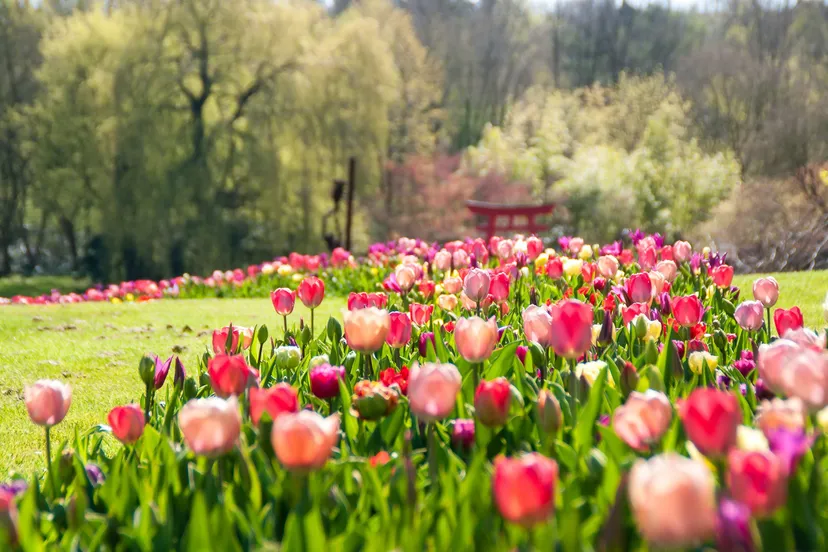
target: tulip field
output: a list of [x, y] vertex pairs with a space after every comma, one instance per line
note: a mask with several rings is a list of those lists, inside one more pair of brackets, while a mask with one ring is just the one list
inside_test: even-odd
[[0, 456], [0, 548], [15, 550], [564, 550], [825, 550], [828, 531], [826, 432], [828, 428], [828, 364], [822, 302], [828, 278], [818, 273], [779, 276], [735, 276], [724, 255], [637, 232], [632, 242], [593, 246], [576, 237], [546, 243], [535, 237], [470, 239], [438, 245], [405, 239], [373, 246], [363, 258], [338, 249], [331, 257], [295, 255], [242, 269], [157, 281], [126, 282], [76, 293], [10, 297], [1, 308], [0, 411], [6, 438]]

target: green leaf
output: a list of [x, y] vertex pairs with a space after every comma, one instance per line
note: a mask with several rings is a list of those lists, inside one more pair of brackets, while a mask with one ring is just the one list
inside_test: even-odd
[[490, 363], [489, 367], [485, 374], [485, 379], [489, 380], [506, 375], [514, 362], [517, 359], [516, 352], [519, 342], [514, 342], [501, 349], [500, 354], [496, 357], [494, 361]]
[[196, 492], [191, 505], [190, 512], [190, 517], [184, 539], [185, 546], [185, 550], [196, 552], [202, 552], [206, 550], [212, 550], [211, 528], [206, 500], [204, 496], [203, 492]]
[[345, 429], [345, 433], [350, 442], [352, 449], [356, 450], [359, 434], [358, 420], [351, 414], [351, 395], [347, 384], [344, 380], [339, 380], [340, 394], [340, 399], [342, 404], [343, 418], [343, 424]]
[[607, 380], [608, 368], [604, 367], [594, 382], [590, 391], [589, 399], [585, 407], [580, 410], [575, 431], [575, 448], [579, 453], [584, 454], [592, 447], [595, 425], [599, 415], [601, 406], [604, 400], [604, 388]]

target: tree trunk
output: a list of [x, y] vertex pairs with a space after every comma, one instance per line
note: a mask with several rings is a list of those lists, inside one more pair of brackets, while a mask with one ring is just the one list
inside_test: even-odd
[[77, 271], [79, 267], [78, 258], [77, 240], [74, 223], [65, 216], [60, 216], [60, 226], [68, 245], [70, 255], [71, 267], [73, 271]]

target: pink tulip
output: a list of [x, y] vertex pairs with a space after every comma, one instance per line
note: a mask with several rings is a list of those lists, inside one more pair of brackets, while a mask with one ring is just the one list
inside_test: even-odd
[[345, 338], [349, 347], [356, 351], [366, 353], [374, 352], [382, 348], [390, 327], [390, 318], [387, 311], [378, 309], [374, 307], [369, 307], [364, 309], [343, 312]]
[[467, 361], [473, 363], [480, 363], [490, 357], [498, 341], [498, 328], [494, 316], [487, 320], [475, 316], [470, 318], [461, 318], [457, 320], [454, 332], [457, 349], [460, 355]]
[[489, 292], [496, 303], [500, 303], [508, 299], [510, 287], [510, 276], [506, 273], [500, 272], [492, 275]]
[[625, 290], [627, 295], [633, 303], [648, 303], [652, 300], [653, 292], [651, 279], [647, 273], [638, 273], [630, 276], [625, 283]]
[[632, 448], [643, 452], [649, 450], [650, 446], [658, 442], [667, 430], [672, 418], [672, 409], [669, 399], [662, 393], [651, 389], [643, 393], [633, 391], [625, 403], [616, 409], [613, 416], [613, 427], [617, 435]]
[[109, 413], [107, 419], [108, 423], [112, 430], [113, 435], [120, 441], [125, 444], [131, 444], [137, 441], [143, 433], [145, 425], [144, 413], [138, 405], [132, 404], [124, 406], [119, 406], [112, 409]]
[[317, 397], [323, 399], [329, 399], [340, 395], [340, 381], [346, 381], [344, 366], [332, 366], [329, 364], [324, 364], [310, 368], [309, 375], [311, 392]]
[[386, 343], [393, 348], [400, 348], [406, 345], [410, 341], [412, 332], [412, 321], [406, 313], [396, 312], [391, 312], [389, 315], [389, 329], [386, 338]]
[[556, 487], [558, 475], [558, 466], [555, 461], [535, 452], [526, 454], [517, 458], [508, 458], [500, 457], [495, 460], [494, 471], [492, 478], [492, 493], [499, 512], [507, 520], [528, 527], [545, 521], [554, 515]]
[[749, 507], [754, 516], [766, 516], [785, 505], [787, 497], [787, 480], [786, 469], [782, 461], [770, 451], [748, 451], [733, 449], [728, 456], [727, 484], [731, 495], [735, 500]]
[[287, 383], [281, 382], [267, 389], [251, 388], [249, 396], [250, 404], [250, 418], [254, 425], [258, 426], [262, 416], [266, 411], [270, 417], [274, 421], [286, 413], [296, 413], [299, 409], [298, 396], [296, 390]]
[[639, 263], [643, 271], [649, 271], [656, 264], [657, 260], [657, 253], [655, 247], [650, 246], [648, 247], [638, 247]]
[[751, 331], [758, 331], [762, 326], [764, 313], [762, 304], [758, 301], [744, 301], [737, 306], [734, 313], [734, 317], [741, 328]]
[[279, 461], [288, 471], [307, 472], [317, 470], [323, 467], [326, 463], [339, 440], [339, 430], [340, 420], [338, 414], [326, 418], [315, 412], [307, 410], [303, 410], [297, 413], [290, 413], [282, 415], [274, 422], [271, 435], [273, 449]]
[[497, 251], [497, 255], [501, 260], [505, 260], [512, 256], [514, 247], [513, 241], [505, 239], [498, 242], [496, 250]]
[[475, 393], [474, 399], [475, 411], [476, 415], [480, 422], [489, 427], [498, 427], [504, 425], [508, 418], [509, 410], [511, 399], [511, 388], [508, 380], [503, 377], [498, 377], [491, 381], [481, 381]]
[[428, 323], [432, 315], [434, 307], [433, 305], [427, 305], [416, 303], [411, 303], [409, 306], [409, 312], [411, 321], [419, 326], [423, 326]]
[[547, 308], [545, 307], [530, 305], [522, 313], [524, 328], [524, 332], [527, 340], [537, 343], [546, 349], [552, 345], [552, 318]]
[[457, 394], [460, 389], [462, 381], [459, 371], [453, 364], [425, 363], [421, 365], [415, 364], [410, 370], [408, 386], [408, 395], [411, 413], [424, 421], [429, 422], [439, 420], [448, 416], [454, 408]]
[[187, 446], [196, 454], [209, 457], [216, 457], [228, 452], [234, 448], [239, 438], [241, 427], [241, 417], [236, 397], [231, 397], [226, 400], [216, 397], [191, 400], [182, 407], [178, 415], [180, 428]]
[[24, 401], [30, 418], [35, 424], [49, 427], [60, 423], [65, 417], [71, 404], [72, 394], [71, 387], [58, 381], [43, 379], [24, 387]]
[[526, 241], [526, 250], [527, 256], [531, 262], [538, 258], [543, 251], [544, 248], [543, 241], [539, 238], [535, 236], [530, 236]]
[[558, 257], [554, 257], [549, 259], [545, 268], [547, 273], [548, 277], [554, 280], [561, 279], [564, 273], [562, 259]]
[[779, 296], [779, 286], [777, 281], [772, 277], [758, 278], [753, 285], [753, 294], [755, 299], [760, 302], [766, 308], [772, 308], [776, 303]]
[[474, 302], [479, 304], [484, 299], [488, 297], [491, 279], [488, 272], [484, 270], [474, 268], [469, 271], [465, 278], [463, 285], [464, 292], [469, 299]]
[[655, 265], [655, 270], [663, 275], [666, 280], [671, 283], [676, 279], [678, 273], [678, 269], [676, 263], [671, 260], [662, 260]]
[[228, 355], [220, 354], [208, 361], [208, 375], [214, 392], [220, 397], [226, 398], [232, 395], [241, 395], [250, 386], [256, 382], [258, 374], [255, 370], [248, 366], [242, 355]]
[[583, 239], [579, 237], [572, 237], [569, 242], [569, 249], [572, 254], [577, 255], [583, 247], [584, 243], [585, 243]]
[[597, 261], [597, 271], [602, 277], [608, 280], [613, 279], [619, 268], [619, 263], [616, 257], [609, 255], [601, 255]]
[[629, 475], [628, 495], [633, 517], [641, 534], [651, 545], [661, 548], [680, 549], [691, 548], [712, 538], [715, 533], [717, 510], [715, 491], [715, 480], [711, 472], [705, 464], [673, 453], [665, 453], [647, 460], [639, 459], [634, 465]]
[[786, 366], [805, 349], [792, 340], [786, 338], [779, 339], [769, 344], [760, 345], [757, 360], [757, 371], [759, 376], [770, 389], [776, 393], [783, 393], [785, 388], [785, 377]]
[[680, 325], [684, 327], [692, 327], [699, 323], [702, 319], [704, 312], [703, 306], [697, 295], [695, 295], [673, 297], [670, 302], [671, 310], [676, 321]]
[[322, 280], [315, 276], [310, 276], [303, 279], [298, 286], [297, 294], [302, 303], [309, 309], [313, 309], [319, 306], [324, 298], [325, 292], [325, 286]]
[[448, 251], [445, 248], [435, 254], [434, 260], [434, 264], [437, 269], [444, 272], [450, 269], [451, 265], [452, 258], [452, 254]]
[[691, 244], [685, 241], [678, 241], [674, 243], [672, 250], [675, 262], [680, 263], [684, 262], [690, 259], [692, 252], [692, 248]]
[[787, 359], [787, 364], [779, 368], [781, 373], [776, 376], [781, 379], [781, 385], [779, 391], [789, 397], [799, 398], [812, 413], [828, 406], [828, 352], [800, 347], [797, 352]]
[[295, 304], [296, 295], [294, 291], [287, 288], [279, 288], [271, 292], [271, 300], [276, 313], [281, 316], [288, 316], [293, 312]]
[[594, 313], [590, 305], [574, 300], [565, 300], [550, 306], [550, 314], [552, 319], [551, 345], [557, 355], [570, 359], [576, 359], [591, 348], [591, 333]]

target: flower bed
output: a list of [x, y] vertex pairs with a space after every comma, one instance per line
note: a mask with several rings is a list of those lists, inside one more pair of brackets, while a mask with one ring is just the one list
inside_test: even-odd
[[[372, 252], [371, 258], [299, 277], [295, 285], [271, 290], [275, 316], [271, 326], [217, 328], [200, 365], [184, 367], [178, 359], [141, 358], [136, 375], [136, 403], [113, 408], [105, 422], [63, 444], [51, 443], [49, 428], [61, 422], [71, 404], [71, 388], [57, 381], [38, 381], [26, 387], [25, 400], [31, 420], [45, 428], [48, 469], [0, 488], [0, 538], [20, 549], [246, 550], [281, 544], [287, 550], [498, 550], [554, 548], [562, 550], [676, 548], [716, 545], [721, 550], [823, 550], [827, 528], [825, 432], [828, 422], [828, 363], [824, 337], [804, 328], [799, 309], [773, 309], [781, 290], [773, 278], [758, 278], [747, 301], [731, 283], [733, 272], [716, 254], [695, 254], [685, 241], [666, 247], [655, 237], [637, 236], [634, 249], [590, 247], [577, 238], [564, 241], [557, 255], [535, 238], [460, 242], [437, 248], [411, 242]], [[342, 291], [353, 285], [343, 318], [286, 325], [297, 299], [313, 310], [333, 288]], [[114, 449], [102, 445], [113, 438], [124, 444]], [[249, 279], [251, 290], [269, 280]]]

